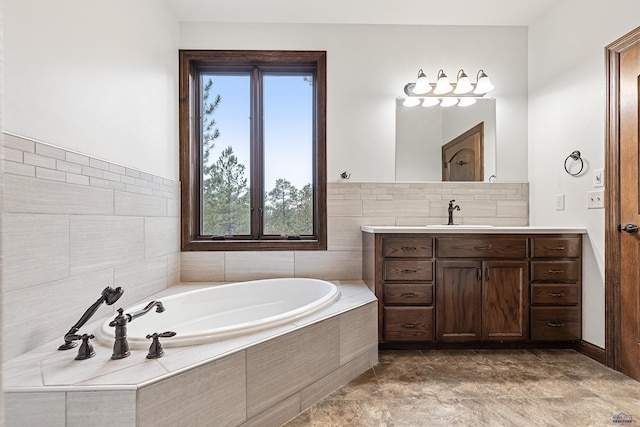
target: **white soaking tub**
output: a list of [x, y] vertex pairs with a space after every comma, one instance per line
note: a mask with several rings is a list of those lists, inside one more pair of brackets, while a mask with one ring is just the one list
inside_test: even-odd
[[[146, 314], [127, 323], [127, 339], [131, 349], [147, 349], [151, 341], [145, 337], [155, 332], [175, 331], [176, 336], [162, 340], [162, 347], [174, 347], [200, 344], [251, 333], [291, 322], [329, 305], [340, 298], [338, 287], [332, 283], [323, 280], [300, 278], [277, 278], [234, 283], [188, 291], [156, 299], [163, 304], [165, 311], [157, 314], [155, 306]], [[102, 324], [95, 333], [97, 340], [106, 345], [113, 345], [115, 328], [109, 325], [110, 319]], [[124, 314], [130, 314], [144, 308], [148, 301], [125, 309]]]

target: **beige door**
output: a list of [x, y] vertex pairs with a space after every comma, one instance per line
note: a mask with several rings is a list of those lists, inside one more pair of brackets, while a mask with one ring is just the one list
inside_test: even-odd
[[640, 131], [639, 117], [640, 81], [640, 26], [606, 47], [607, 93], [606, 150], [605, 273], [605, 295], [606, 317], [605, 354], [607, 365], [621, 371], [640, 381], [640, 233], [636, 232], [640, 221], [639, 135]]

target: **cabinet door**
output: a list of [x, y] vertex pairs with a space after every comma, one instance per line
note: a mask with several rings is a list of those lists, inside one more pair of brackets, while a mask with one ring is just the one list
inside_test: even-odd
[[528, 299], [529, 295], [528, 288], [528, 263], [524, 261], [486, 261], [483, 263], [482, 318], [483, 329], [482, 334], [483, 340], [503, 341], [524, 340], [528, 339], [529, 318], [528, 313]]
[[482, 264], [478, 261], [454, 260], [446, 260], [436, 262], [437, 277], [436, 286], [437, 339], [444, 342], [479, 341], [481, 337], [481, 310]]

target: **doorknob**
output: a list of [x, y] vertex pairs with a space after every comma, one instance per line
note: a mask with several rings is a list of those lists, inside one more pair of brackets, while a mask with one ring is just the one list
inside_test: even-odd
[[624, 227], [620, 225], [618, 225], [618, 231], [621, 232], [623, 231], [630, 234], [635, 234], [637, 233], [639, 228], [637, 225], [633, 224], [626, 224]]

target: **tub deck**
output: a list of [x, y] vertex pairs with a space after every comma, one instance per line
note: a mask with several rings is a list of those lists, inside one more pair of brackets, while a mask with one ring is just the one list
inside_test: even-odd
[[[89, 412], [93, 425], [141, 426], [170, 424], [201, 425], [212, 422], [216, 425], [280, 425], [331, 392], [377, 363], [377, 299], [362, 281], [332, 281], [340, 288], [341, 298], [330, 306], [291, 323], [243, 336], [205, 344], [165, 349], [166, 355], [159, 359], [146, 359], [146, 350], [133, 350], [130, 357], [119, 360], [109, 360], [113, 349], [93, 341], [96, 357], [82, 361], [76, 361], [77, 348], [65, 351], [56, 350], [62, 338], [5, 362], [3, 374], [7, 425], [33, 425], [62, 426], [83, 425]], [[159, 297], [211, 284], [179, 284], [149, 298]], [[103, 323], [105, 319], [99, 319], [86, 326], [81, 332], [91, 331]]]

